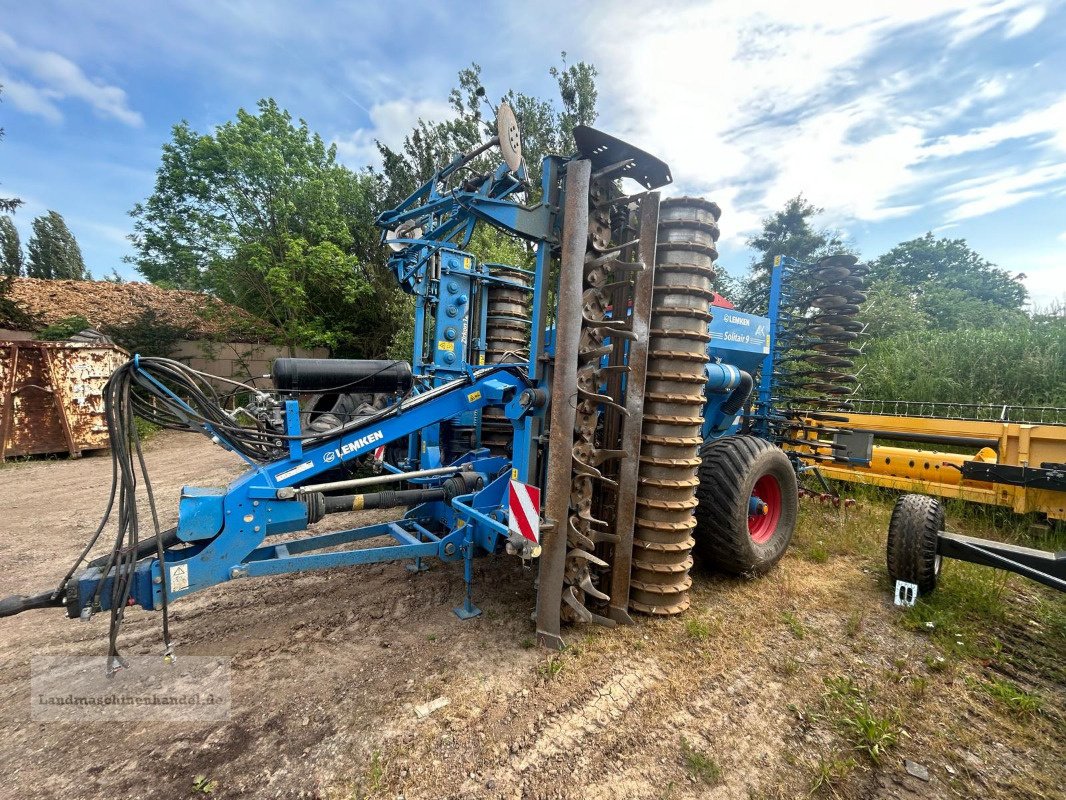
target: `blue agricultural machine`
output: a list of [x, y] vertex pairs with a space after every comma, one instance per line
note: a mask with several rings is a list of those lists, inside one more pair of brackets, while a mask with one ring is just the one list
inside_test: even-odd
[[[820, 431], [844, 402], [838, 378], [847, 377], [851, 312], [861, 277], [852, 257], [833, 257], [808, 267], [785, 259], [774, 269], [768, 318], [737, 311], [713, 291], [719, 206], [699, 198], [662, 199], [656, 190], [673, 180], [666, 163], [590, 126], [575, 128], [576, 154], [544, 158], [538, 187], [528, 180], [515, 114], [502, 103], [495, 137], [436, 171], [416, 192], [377, 220], [393, 274], [416, 303], [412, 362], [279, 359], [273, 367], [274, 391], [252, 391], [247, 406], [225, 411], [211, 378], [173, 360], [135, 356], [112, 376], [104, 394], [115, 476], [104, 520], [58, 588], [30, 597], [11, 597], [0, 603], [0, 616], [55, 605], [84, 620], [106, 610], [111, 618], [109, 669], [122, 665], [116, 635], [129, 606], [162, 610], [165, 650], [170, 656], [167, 604], [219, 583], [291, 572], [397, 561], [421, 570], [427, 558], [464, 563], [466, 592], [455, 613], [475, 617], [472, 559], [491, 554], [538, 561], [536, 624], [539, 643], [561, 648], [563, 623], [631, 624], [631, 614], [677, 614], [687, 609], [693, 551], [717, 568], [739, 573], [762, 573], [780, 559], [797, 523], [797, 472], [838, 453], [810, 449], [803, 462], [777, 445], [802, 433], [810, 414], [822, 414]], [[247, 461], [248, 470], [225, 489], [184, 488], [176, 528], [161, 531], [133, 417], [201, 434]], [[467, 247], [479, 224], [525, 241], [533, 258], [529, 267], [481, 262]], [[373, 508], [397, 508], [394, 521], [314, 534], [324, 516]], [[308, 396], [331, 399], [311, 420]], [[88, 557], [108, 529], [103, 555]], [[356, 463], [377, 473], [352, 477]]]

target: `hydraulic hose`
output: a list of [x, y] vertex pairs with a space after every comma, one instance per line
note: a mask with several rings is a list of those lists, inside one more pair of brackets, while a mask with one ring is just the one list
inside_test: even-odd
[[721, 413], [726, 416], [731, 417], [735, 416], [744, 406], [752, 391], [754, 384], [752, 376], [744, 370], [738, 370], [740, 375], [739, 382], [733, 389], [730, 394], [720, 407]]

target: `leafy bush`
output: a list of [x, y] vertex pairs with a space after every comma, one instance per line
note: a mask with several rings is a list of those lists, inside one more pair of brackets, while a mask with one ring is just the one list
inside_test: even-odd
[[153, 309], [146, 309], [129, 324], [114, 326], [104, 326], [103, 332], [118, 344], [130, 352], [146, 356], [166, 357], [172, 354], [178, 341], [191, 337], [190, 331], [185, 327], [173, 325], [161, 319]]
[[43, 341], [63, 341], [80, 332], [92, 327], [88, 320], [82, 315], [74, 315], [58, 321], [46, 327], [36, 335], [36, 339]]
[[993, 327], [974, 327], [956, 330], [918, 330], [900, 331], [868, 342], [862, 362], [861, 395], [868, 398], [968, 403], [1005, 403], [1019, 405], [1066, 406], [1066, 318], [1024, 319]]

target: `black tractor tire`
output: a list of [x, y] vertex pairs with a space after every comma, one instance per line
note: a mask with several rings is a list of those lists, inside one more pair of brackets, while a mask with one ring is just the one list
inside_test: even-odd
[[936, 587], [942, 560], [937, 551], [938, 534], [944, 527], [944, 511], [938, 499], [918, 494], [905, 494], [898, 499], [891, 515], [886, 548], [888, 573], [893, 585], [898, 581], [916, 584], [920, 595], [932, 592]]
[[[798, 515], [798, 486], [793, 466], [784, 452], [769, 442], [755, 436], [735, 435], [707, 442], [701, 449], [700, 483], [697, 492], [699, 504], [695, 511], [695, 553], [705, 565], [732, 574], [758, 575], [767, 572], [783, 555], [794, 533]], [[749, 521], [749, 505], [757, 483], [768, 496], [762, 499], [770, 506], [765, 519], [753, 517]]]

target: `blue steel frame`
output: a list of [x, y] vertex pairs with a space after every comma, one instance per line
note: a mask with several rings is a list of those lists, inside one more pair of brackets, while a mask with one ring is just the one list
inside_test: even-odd
[[775, 256], [771, 275], [768, 311], [769, 323], [769, 349], [763, 360], [758, 388], [757, 405], [753, 423], [753, 432], [764, 439], [770, 439], [770, 416], [773, 412], [774, 374], [780, 311], [786, 278], [793, 269], [800, 266], [800, 262], [789, 256]]
[[[544, 410], [522, 393], [544, 381], [546, 298], [552, 245], [556, 242], [557, 208], [549, 204], [564, 159], [552, 155], [544, 160], [542, 187], [544, 202], [526, 207], [504, 198], [525, 187], [524, 166], [514, 173], [503, 165], [475, 191], [440, 191], [444, 180], [460, 159], [443, 169], [399, 206], [377, 219], [384, 234], [405, 222], [418, 221], [426, 226], [417, 239], [392, 239], [403, 246], [389, 261], [403, 289], [416, 295], [415, 370], [431, 387], [324, 443], [305, 447], [301, 434], [298, 403], [288, 400], [284, 411], [288, 457], [253, 467], [224, 490], [184, 487], [179, 505], [178, 538], [183, 545], [166, 550], [163, 561], [149, 556], [135, 564], [131, 601], [149, 610], [160, 607], [164, 585], [170, 601], [229, 580], [343, 566], [412, 559], [417, 567], [425, 556], [464, 561], [465, 600], [455, 613], [464, 618], [480, 614], [471, 599], [473, 557], [500, 551], [509, 533], [506, 521], [508, 480], [530, 481], [536, 419]], [[481, 475], [484, 487], [469, 494], [412, 508], [400, 520], [270, 544], [266, 539], [303, 530], [308, 526], [308, 504], [297, 497], [279, 500], [279, 490], [294, 488], [381, 445], [408, 438], [412, 443], [408, 467], [418, 458], [420, 467], [440, 466], [439, 426], [445, 420], [476, 419], [487, 405], [501, 407], [515, 426], [512, 461], [478, 448], [452, 461]], [[484, 368], [471, 364], [468, 356], [484, 345], [485, 303], [478, 319], [471, 319], [471, 300], [492, 278], [463, 247], [468, 243], [478, 220], [535, 243], [533, 318], [529, 360], [525, 363]], [[92, 567], [77, 576], [77, 611], [98, 603], [91, 611], [107, 609], [114, 572]], [[450, 318], [446, 307], [434, 330], [436, 352], [453, 354], [451, 359], [435, 358], [426, 370], [422, 350], [427, 314], [440, 303], [441, 283], [460, 311]], [[388, 536], [392, 544], [325, 552], [321, 551]], [[469, 337], [448, 327], [477, 325], [472, 353], [465, 350]], [[206, 427], [204, 432], [226, 449], [233, 449], [224, 435]], [[433, 277], [426, 269], [443, 258], [452, 260]], [[442, 478], [418, 481], [423, 486], [441, 485]], [[441, 341], [455, 343], [453, 348], [438, 348]]]
[[[478, 449], [457, 460], [456, 465], [469, 465], [487, 484], [483, 489], [455, 499], [416, 507], [397, 521], [266, 545], [267, 538], [302, 530], [308, 526], [308, 506], [302, 499], [278, 499], [279, 490], [296, 486], [374, 449], [380, 444], [400, 439], [428, 424], [493, 405], [501, 406], [509, 418], [519, 420], [534, 410], [517, 400], [529, 384], [520, 368], [505, 366], [478, 370], [471, 378], [462, 378], [393, 406], [387, 413], [322, 444], [305, 448], [299, 439], [290, 438], [288, 457], [250, 470], [225, 489], [184, 488], [179, 505], [178, 538], [187, 545], [166, 551], [163, 565], [154, 557], [144, 559], [136, 565], [132, 596], [135, 603], [151, 610], [160, 605], [164, 580], [170, 601], [227, 580], [315, 569], [435, 556], [446, 561], [462, 559], [470, 562], [477, 555], [500, 550], [508, 528], [500, 520], [501, 503], [505, 507], [506, 460]], [[78, 576], [78, 610], [90, 605], [103, 579], [99, 608], [108, 609], [110, 575], [103, 577], [101, 568], [90, 568]], [[395, 544], [325, 553], [317, 551], [389, 535]], [[290, 431], [299, 427], [299, 408], [294, 401], [287, 402], [286, 418]], [[463, 613], [475, 613], [468, 587]], [[465, 574], [473, 577], [469, 562]]]

